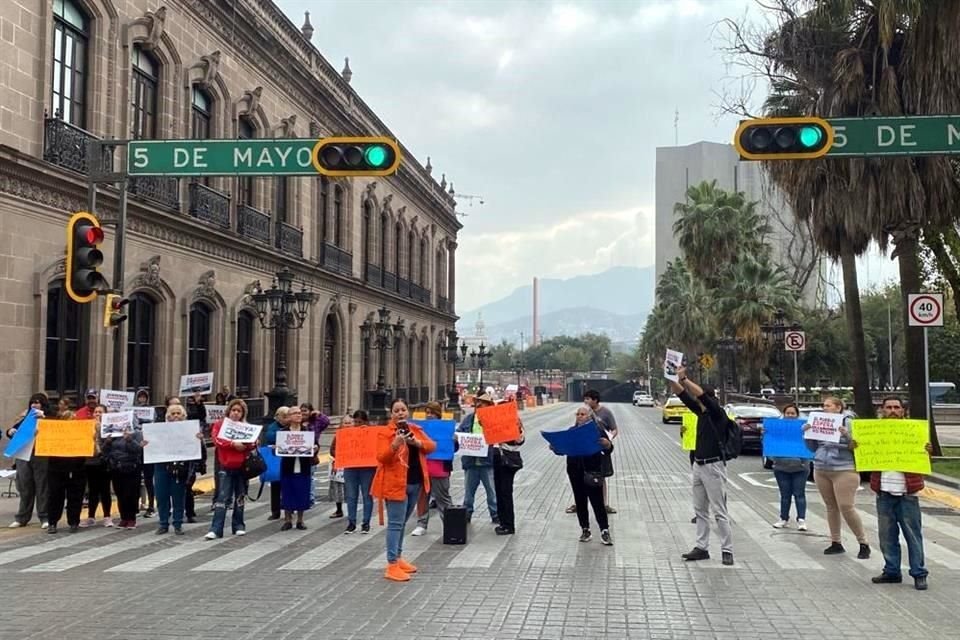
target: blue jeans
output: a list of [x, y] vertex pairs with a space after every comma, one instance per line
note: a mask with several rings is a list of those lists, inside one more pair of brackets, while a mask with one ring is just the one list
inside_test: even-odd
[[369, 525], [373, 510], [373, 499], [370, 494], [371, 483], [376, 472], [376, 468], [350, 468], [344, 469], [345, 499], [347, 506], [347, 513], [348, 523], [355, 525], [357, 521], [357, 512], [358, 502], [362, 494], [363, 502], [363, 515], [362, 524]]
[[805, 519], [806, 513], [806, 502], [805, 489], [808, 470], [796, 472], [787, 472], [774, 470], [774, 475], [779, 488], [780, 496], [780, 519], [788, 522], [792, 497], [796, 505], [797, 519]]
[[466, 509], [468, 518], [472, 516], [474, 509], [475, 495], [478, 487], [482, 482], [486, 495], [487, 504], [491, 520], [498, 518], [496, 497], [493, 479], [493, 466], [472, 466], [464, 469], [465, 477], [465, 490], [464, 505]]
[[388, 523], [387, 524], [386, 541], [386, 552], [388, 564], [395, 562], [402, 556], [402, 544], [406, 522], [416, 506], [421, 490], [421, 484], [412, 485], [408, 484], [406, 490], [406, 500], [385, 500]]
[[182, 525], [184, 516], [186, 485], [182, 482], [177, 482], [167, 471], [165, 463], [156, 463], [153, 470], [154, 487], [156, 499], [156, 509], [159, 527], [164, 528], [169, 527], [172, 503], [173, 524], [178, 530]]
[[214, 516], [209, 530], [222, 538], [225, 523], [227, 502], [232, 500], [233, 504], [232, 515], [232, 532], [235, 533], [240, 530], [245, 530], [244, 515], [244, 505], [248, 482], [240, 469], [220, 469], [217, 473], [217, 478], [219, 482], [217, 493], [214, 504]]
[[909, 564], [909, 575], [914, 578], [927, 576], [928, 572], [924, 565], [923, 543], [921, 529], [921, 514], [918, 497], [914, 495], [901, 496], [880, 492], [877, 496], [878, 531], [880, 540], [880, 546], [885, 561], [883, 573], [890, 576], [901, 576], [901, 557], [900, 534], [901, 530], [907, 545]]

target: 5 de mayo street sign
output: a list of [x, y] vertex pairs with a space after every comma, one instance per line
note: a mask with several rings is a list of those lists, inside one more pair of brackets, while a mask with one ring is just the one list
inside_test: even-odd
[[921, 116], [854, 118], [831, 118], [827, 120], [834, 130], [833, 144], [827, 152], [827, 157], [960, 154], [960, 116]]

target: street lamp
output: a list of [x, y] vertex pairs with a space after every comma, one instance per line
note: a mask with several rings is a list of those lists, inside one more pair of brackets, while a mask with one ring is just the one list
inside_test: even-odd
[[484, 343], [481, 342], [477, 349], [470, 351], [471, 362], [473, 367], [478, 369], [478, 390], [482, 395], [483, 389], [483, 370], [492, 355], [492, 353], [488, 351]]
[[307, 290], [304, 282], [299, 292], [293, 290], [294, 274], [285, 266], [274, 278], [269, 289], [265, 291], [258, 285], [250, 297], [256, 309], [259, 322], [263, 328], [274, 332], [275, 363], [274, 376], [274, 388], [267, 392], [269, 411], [269, 416], [273, 416], [280, 406], [289, 406], [296, 402], [296, 397], [287, 384], [287, 339], [289, 330], [299, 330], [303, 325], [307, 317], [310, 305], [316, 300], [316, 294]]
[[369, 410], [370, 418], [376, 420], [386, 420], [388, 413], [387, 399], [389, 395], [386, 389], [386, 352], [394, 348], [396, 344], [394, 339], [395, 335], [403, 331], [404, 324], [401, 319], [395, 324], [391, 323], [391, 312], [383, 305], [377, 312], [376, 321], [365, 320], [361, 327], [361, 337], [370, 344], [378, 353], [378, 377], [375, 390], [371, 394], [371, 406]]
[[782, 393], [785, 392], [784, 363], [784, 340], [786, 331], [798, 331], [801, 329], [800, 325], [793, 323], [788, 326], [785, 321], [786, 314], [783, 309], [777, 309], [774, 315], [773, 322], [761, 325], [761, 329], [768, 341], [772, 343], [777, 352], [778, 366], [777, 390]]
[[[731, 354], [731, 379], [734, 392], [740, 392], [739, 383], [739, 379], [737, 369], [737, 353], [741, 352], [743, 348], [743, 339], [733, 336], [731, 337], [722, 337], [716, 341], [717, 350], [727, 352]], [[725, 391], [726, 387], [726, 381], [721, 371], [721, 386]]]
[[443, 358], [450, 366], [450, 372], [448, 394], [448, 405], [452, 408], [459, 406], [459, 391], [456, 384], [456, 366], [465, 362], [467, 355], [467, 346], [462, 341], [458, 348], [458, 335], [455, 329], [447, 330], [446, 337], [446, 341], [438, 344]]

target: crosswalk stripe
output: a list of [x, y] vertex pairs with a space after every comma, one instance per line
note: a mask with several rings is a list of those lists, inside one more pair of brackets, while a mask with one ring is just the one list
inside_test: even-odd
[[[925, 560], [931, 560], [950, 569], [955, 570], [960, 569], [960, 553], [957, 553], [941, 545], [931, 544], [929, 540], [925, 540], [923, 546]], [[861, 517], [865, 526], [873, 532], [878, 532], [879, 526], [878, 517], [870, 513], [861, 512]], [[903, 541], [901, 536], [902, 563], [907, 563], [902, 566], [909, 566], [905, 541]], [[923, 526], [927, 526], [928, 522], [923, 522]], [[879, 539], [878, 533], [875, 539]]]
[[54, 540], [31, 546], [24, 546], [0, 552], [0, 565], [8, 564], [56, 550], [67, 548], [104, 536], [111, 533], [116, 533], [117, 529], [107, 528], [75, 534], [60, 535]]
[[473, 526], [469, 532], [468, 543], [449, 563], [449, 568], [490, 568], [509, 542], [512, 536], [497, 536], [493, 531], [493, 527], [482, 526], [482, 527]]
[[269, 554], [276, 552], [303, 538], [312, 533], [313, 529], [299, 530], [295, 529], [276, 533], [236, 550], [232, 551], [199, 566], [192, 568], [191, 571], [231, 571], [242, 568]]
[[[157, 541], [152, 527], [149, 532], [137, 534], [106, 545], [86, 550], [24, 569], [23, 572], [61, 572], [95, 562], [114, 555], [149, 545]], [[130, 535], [129, 531], [121, 531], [121, 535]]]
[[729, 515], [734, 519], [736, 526], [745, 531], [750, 538], [780, 567], [784, 569], [798, 569], [823, 570], [824, 567], [811, 558], [803, 549], [793, 542], [786, 540], [786, 534], [776, 532], [768, 522], [749, 506], [739, 501], [733, 501], [728, 504]]
[[341, 534], [319, 545], [279, 567], [279, 570], [292, 571], [308, 571], [321, 569], [331, 564], [348, 553], [373, 539], [378, 538], [380, 533], [386, 529], [372, 530], [370, 534], [363, 535], [358, 532], [350, 535]]

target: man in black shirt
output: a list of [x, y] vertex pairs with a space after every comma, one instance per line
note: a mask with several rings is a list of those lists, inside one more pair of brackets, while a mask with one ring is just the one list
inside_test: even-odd
[[707, 384], [702, 387], [688, 378], [684, 366], [677, 369], [678, 381], [670, 383], [673, 390], [681, 400], [697, 417], [696, 449], [690, 453], [693, 475], [693, 502], [697, 527], [696, 544], [693, 550], [682, 555], [683, 559], [689, 561], [709, 559], [709, 544], [710, 530], [708, 518], [711, 509], [715, 517], [721, 542], [722, 564], [734, 565], [730, 524], [727, 512], [726, 487], [727, 482], [726, 461], [721, 438], [726, 438], [728, 418], [716, 398], [714, 389]]

